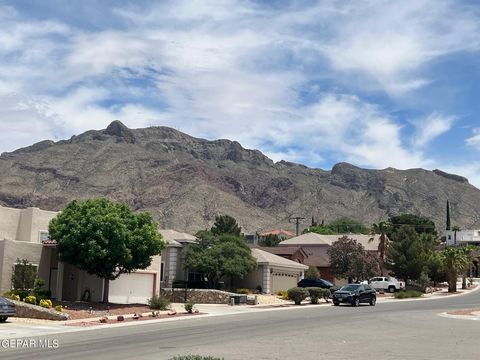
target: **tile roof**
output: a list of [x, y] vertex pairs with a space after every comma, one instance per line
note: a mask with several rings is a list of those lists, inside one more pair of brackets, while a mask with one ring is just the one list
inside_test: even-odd
[[163, 240], [165, 240], [169, 246], [182, 247], [182, 243], [187, 243], [196, 242], [197, 240], [198, 239], [194, 236], [186, 233], [179, 232], [171, 229], [160, 229], [159, 231], [162, 236]]
[[277, 255], [292, 255], [299, 250], [302, 251], [300, 246], [293, 246], [269, 247], [265, 247], [255, 246], [258, 248], [264, 251]]
[[308, 266], [299, 263], [294, 261], [283, 258], [255, 247], [251, 249], [252, 256], [256, 259], [258, 264], [263, 264], [283, 267], [285, 268], [289, 268], [297, 270], [304, 270], [308, 269]]
[[[356, 240], [364, 246], [366, 250], [377, 251], [379, 242], [380, 235], [376, 235], [350, 234], [324, 235], [319, 234], [315, 233], [306, 233], [299, 236], [288, 239], [280, 242], [279, 246], [300, 246], [304, 245], [315, 246], [329, 246], [340, 238], [344, 236], [351, 238]], [[373, 237], [373, 241], [369, 240]]]

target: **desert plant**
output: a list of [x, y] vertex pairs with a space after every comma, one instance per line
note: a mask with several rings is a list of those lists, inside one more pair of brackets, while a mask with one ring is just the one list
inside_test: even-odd
[[184, 304], [184, 307], [188, 314], [189, 313], [193, 313], [194, 309], [194, 305], [195, 305], [194, 303], [189, 301]]
[[288, 296], [288, 292], [285, 290], [279, 290], [277, 293], [278, 296], [282, 296], [280, 297], [284, 300], [290, 300]]
[[308, 297], [309, 293], [307, 289], [298, 287], [293, 287], [295, 288], [292, 288], [287, 291], [289, 299], [293, 300], [295, 304], [296, 305], [300, 305], [302, 301]]
[[423, 293], [419, 291], [413, 290], [407, 290], [405, 291], [401, 291], [394, 294], [394, 298], [399, 299], [411, 298], [415, 298], [423, 296]]
[[28, 295], [30, 296], [26, 296], [24, 300], [27, 303], [31, 304], [36, 305], [36, 297], [32, 295]]
[[52, 303], [50, 299], [41, 299], [39, 303], [40, 306], [48, 309], [52, 308]]
[[6, 291], [8, 292], [4, 292], [3, 295], [4, 297], [9, 299], [11, 300], [20, 301], [20, 296], [16, 294], [12, 293], [12, 291]]
[[147, 303], [150, 309], [155, 310], [168, 310], [170, 307], [170, 301], [164, 297], [160, 297], [155, 295], [147, 301]]
[[312, 304], [318, 304], [319, 300], [323, 295], [323, 289], [318, 287], [309, 287], [307, 288], [306, 288], [309, 293], [310, 296], [310, 300]]
[[249, 289], [245, 288], [240, 288], [236, 290], [236, 293], [241, 294], [250, 294], [253, 292]]
[[63, 312], [63, 308], [62, 305], [56, 305], [55, 307], [55, 311], [59, 312]]

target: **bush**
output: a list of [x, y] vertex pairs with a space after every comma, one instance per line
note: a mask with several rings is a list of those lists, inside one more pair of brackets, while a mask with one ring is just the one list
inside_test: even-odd
[[415, 298], [423, 296], [423, 293], [419, 291], [413, 290], [407, 290], [405, 291], [401, 291], [394, 294], [394, 298], [399, 299], [411, 298]]
[[306, 288], [309, 293], [311, 303], [314, 304], [318, 304], [319, 300], [323, 295], [323, 289], [318, 287], [310, 287]]
[[28, 296], [26, 296], [24, 300], [27, 303], [31, 304], [36, 305], [36, 297], [32, 295]]
[[16, 294], [15, 294], [11, 291], [7, 291], [2, 294], [5, 298], [17, 301], [20, 301], [20, 296]]
[[170, 307], [170, 301], [167, 299], [163, 297], [159, 297], [155, 295], [151, 298], [147, 302], [150, 309], [155, 310], [168, 310]]
[[185, 310], [189, 313], [193, 313], [194, 307], [194, 303], [192, 302], [186, 302], [184, 305]]
[[63, 312], [63, 308], [62, 305], [56, 305], [55, 307], [55, 311], [59, 312]]
[[292, 288], [287, 291], [289, 299], [293, 300], [295, 303], [295, 305], [300, 305], [302, 301], [308, 297], [309, 293], [307, 289], [298, 287], [293, 287], [295, 288]]
[[50, 299], [41, 299], [39, 303], [40, 306], [48, 309], [52, 308], [52, 303]]
[[28, 290], [15, 289], [10, 291], [11, 295], [12, 294], [18, 295], [21, 301], [24, 301], [27, 296], [29, 295], [30, 291]]
[[210, 356], [192, 355], [187, 355], [183, 356], [176, 356], [172, 358], [168, 359], [171, 360], [223, 360], [223, 358], [219, 358]]
[[279, 290], [277, 293], [278, 296], [282, 296], [280, 297], [284, 300], [290, 300], [288, 296], [288, 292], [285, 290]]
[[239, 288], [241, 289], [237, 289], [236, 292], [236, 293], [241, 294], [250, 294], [253, 292], [249, 289], [245, 288]]
[[339, 287], [335, 286], [332, 286], [332, 287], [328, 289], [330, 293], [330, 295], [333, 295], [334, 292], [339, 290]]

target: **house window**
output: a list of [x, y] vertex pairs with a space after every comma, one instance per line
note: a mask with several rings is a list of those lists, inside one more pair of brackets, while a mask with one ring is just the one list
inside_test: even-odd
[[200, 282], [204, 280], [203, 278], [203, 274], [196, 272], [189, 272], [188, 275], [188, 281], [191, 282]]
[[163, 282], [164, 280], [164, 262], [161, 262], [160, 275], [160, 281]]
[[41, 242], [46, 241], [50, 239], [49, 234], [49, 232], [47, 231], [40, 231], [39, 234], [39, 241]]

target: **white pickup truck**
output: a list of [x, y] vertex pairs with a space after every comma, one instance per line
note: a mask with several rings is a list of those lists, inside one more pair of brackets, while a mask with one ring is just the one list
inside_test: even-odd
[[398, 280], [392, 277], [375, 277], [369, 280], [369, 282], [370, 286], [378, 290], [382, 290], [387, 291], [391, 293], [398, 291], [405, 288], [405, 283]]

